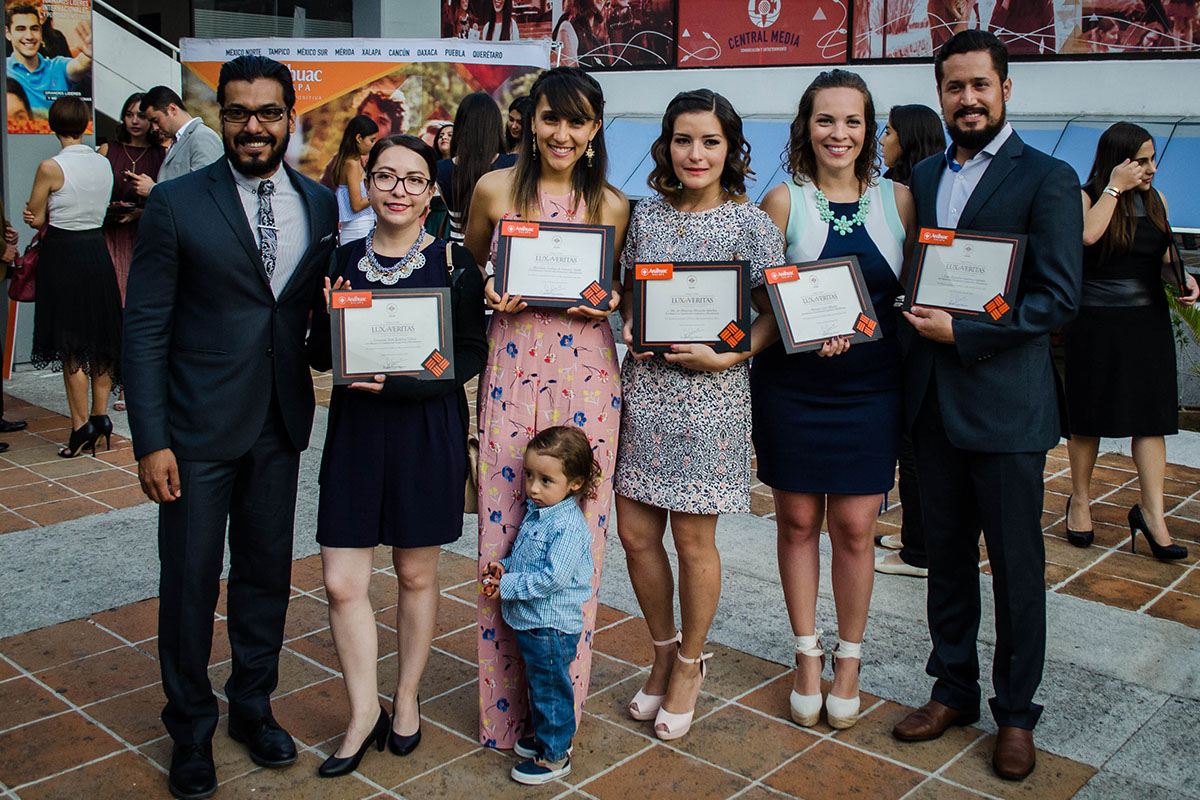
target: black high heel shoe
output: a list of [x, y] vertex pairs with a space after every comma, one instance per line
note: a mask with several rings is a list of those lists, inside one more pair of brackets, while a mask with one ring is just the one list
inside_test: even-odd
[[1139, 528], [1150, 547], [1152, 552], [1157, 559], [1167, 561], [1185, 558], [1189, 552], [1186, 547], [1176, 544], [1163, 546], [1156, 543], [1151, 535], [1139, 505], [1133, 505], [1128, 514], [1128, 520], [1131, 531], [1131, 552], [1135, 552], [1136, 534]]
[[[406, 756], [413, 752], [419, 744], [421, 739], [420, 702], [419, 694], [417, 698], [418, 712], [418, 729], [414, 734], [408, 735], [401, 735], [396, 733], [389, 725], [388, 742], [388, 747], [391, 752], [398, 756]], [[395, 700], [392, 705], [395, 707]]]
[[390, 727], [390, 718], [381, 705], [380, 715], [372, 731], [367, 737], [354, 755], [342, 758], [332, 755], [318, 768], [318, 776], [325, 778], [331, 778], [348, 774], [356, 770], [367, 750], [374, 744], [381, 753], [383, 751]]
[[103, 415], [94, 415], [89, 418], [89, 422], [93, 425], [96, 431], [96, 441], [102, 437], [106, 439], [106, 450], [111, 450], [111, 436], [113, 429], [113, 423], [107, 414]]
[[1068, 542], [1073, 545], [1081, 548], [1090, 546], [1094, 540], [1094, 529], [1083, 531], [1078, 531], [1070, 529], [1069, 524], [1069, 517], [1073, 495], [1068, 496], [1066, 511], [1068, 521], [1066, 530]]
[[67, 446], [59, 450], [58, 455], [64, 458], [75, 458], [86, 446], [91, 445], [93, 456], [95, 455], [95, 444], [98, 434], [92, 422], [88, 421], [79, 428], [71, 432]]

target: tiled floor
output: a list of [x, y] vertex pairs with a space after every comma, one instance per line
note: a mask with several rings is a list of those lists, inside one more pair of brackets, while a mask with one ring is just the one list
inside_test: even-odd
[[[345, 717], [345, 695], [328, 627], [319, 556], [297, 561], [274, 714], [301, 744], [300, 762], [284, 770], [261, 770], [219, 729], [214, 745], [221, 797], [344, 798], [531, 798], [570, 797], [624, 800], [666, 796], [696, 798], [864, 797], [887, 798], [1071, 797], [1095, 772], [1091, 767], [1040, 751], [1036, 773], [1023, 783], [1000, 782], [990, 772], [991, 737], [976, 728], [955, 729], [936, 742], [902, 745], [889, 735], [905, 707], [864, 695], [865, 714], [855, 728], [835, 733], [823, 724], [809, 732], [787, 720], [791, 673], [788, 667], [717, 646], [691, 735], [670, 745], [654, 739], [651, 723], [633, 722], [624, 706], [642, 684], [651, 654], [642, 620], [601, 606], [590, 697], [575, 745], [573, 772], [562, 781], [532, 790], [507, 779], [513, 756], [478, 746], [474, 608], [475, 564], [446, 552], [439, 567], [442, 595], [435, 648], [422, 684], [424, 736], [421, 746], [407, 759], [371, 751], [355, 775], [332, 781], [317, 778], [315, 768], [337, 745]], [[156, 600], [149, 600], [0, 641], [0, 782], [13, 798], [165, 798], [165, 770], [171, 748], [158, 717], [162, 701], [155, 644]], [[372, 591], [378, 613], [381, 648], [380, 688], [386, 696], [394, 680], [394, 575], [386, 551], [378, 551]], [[223, 621], [219, 618], [210, 673], [218, 690], [230, 670]]]
[[138, 484], [135, 461], [129, 440], [117, 435], [112, 435], [111, 450], [99, 449], [95, 458], [89, 454], [66, 460], [58, 456], [59, 449], [65, 445], [70, 435], [71, 425], [69, 418], [5, 395], [3, 416], [10, 420], [27, 420], [26, 430], [0, 435], [0, 440], [9, 443], [8, 451], [0, 454], [0, 534], [42, 526], [139, 504], [146, 500]]

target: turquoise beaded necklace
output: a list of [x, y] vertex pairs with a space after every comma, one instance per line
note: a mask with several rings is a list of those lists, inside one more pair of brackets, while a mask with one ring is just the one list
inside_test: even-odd
[[863, 225], [869, 209], [870, 200], [866, 190], [860, 196], [855, 214], [849, 217], [843, 215], [835, 218], [828, 199], [821, 189], [814, 186], [816, 199], [816, 204], [820, 220], [826, 223], [831, 223], [834, 230], [840, 235], [844, 236], [849, 234], [856, 225]]

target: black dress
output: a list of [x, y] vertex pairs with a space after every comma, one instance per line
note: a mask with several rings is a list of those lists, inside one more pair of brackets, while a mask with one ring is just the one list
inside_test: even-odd
[[1174, 337], [1161, 274], [1169, 237], [1142, 214], [1138, 216], [1131, 251], [1101, 260], [1101, 244], [1083, 248], [1083, 290], [1079, 315], [1068, 329], [1066, 344], [1066, 393], [1071, 434], [1115, 438], [1171, 435], [1178, 431], [1176, 356]]
[[[423, 250], [427, 263], [395, 286], [423, 288], [451, 286], [455, 364], [454, 381], [420, 381], [411, 378], [389, 377], [380, 395], [337, 385], [333, 390], [320, 478], [317, 529], [317, 543], [329, 547], [373, 547], [380, 544], [404, 548], [436, 546], [455, 541], [461, 535], [467, 467], [466, 448], [467, 419], [462, 384], [481, 371], [486, 354], [483, 314], [482, 278], [468, 250], [454, 247], [454, 277], [447, 275], [446, 242], [437, 240]], [[365, 253], [366, 240], [361, 238], [338, 249], [332, 273], [347, 278], [355, 289], [377, 287], [356, 266]], [[391, 266], [399, 259], [377, 256], [383, 266]], [[326, 319], [314, 321], [314, 325], [329, 325]]]

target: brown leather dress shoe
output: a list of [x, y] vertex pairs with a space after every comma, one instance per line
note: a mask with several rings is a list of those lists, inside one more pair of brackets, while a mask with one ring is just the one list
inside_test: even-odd
[[913, 742], [930, 740], [938, 738], [951, 726], [965, 726], [976, 722], [979, 717], [978, 712], [967, 712], [951, 708], [937, 701], [932, 700], [911, 713], [907, 717], [895, 725], [892, 732], [896, 739]]
[[992, 763], [996, 774], [1003, 779], [1015, 781], [1023, 780], [1034, 770], [1036, 758], [1036, 751], [1031, 730], [1009, 726], [1000, 726], [998, 732]]

